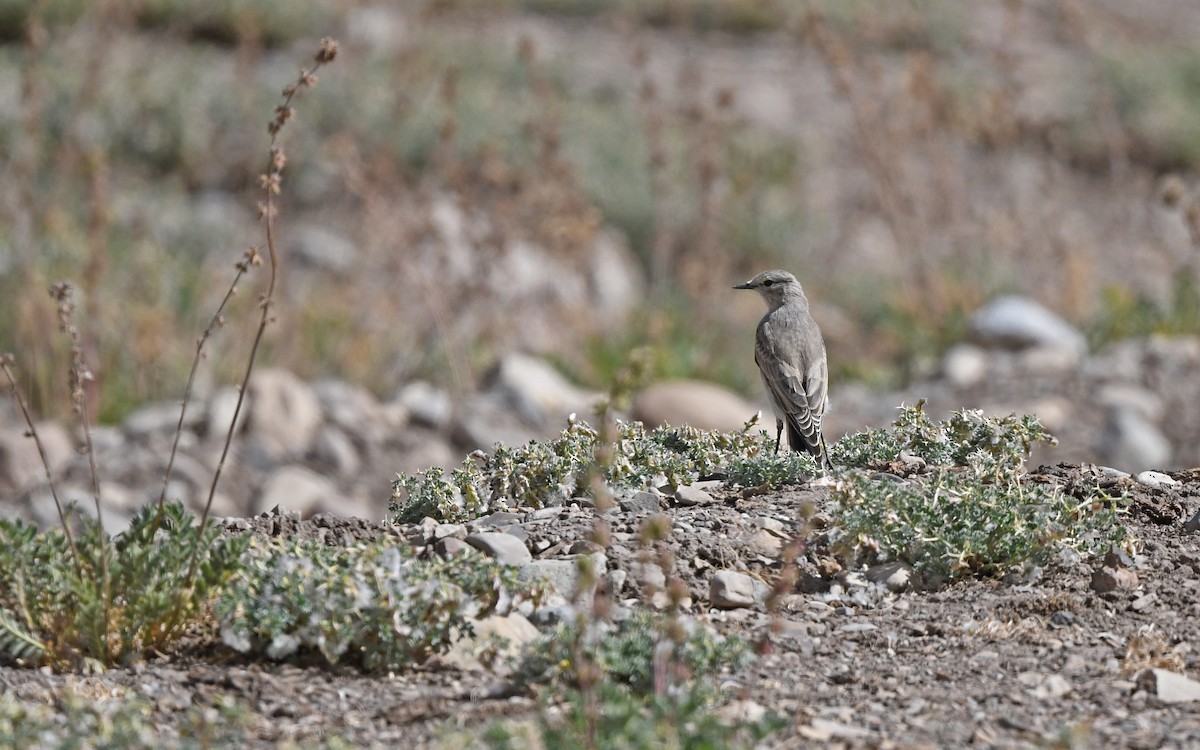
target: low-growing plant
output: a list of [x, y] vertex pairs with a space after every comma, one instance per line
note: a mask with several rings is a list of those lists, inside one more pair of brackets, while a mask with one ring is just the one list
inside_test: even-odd
[[90, 748], [98, 750], [199, 750], [203, 748], [243, 746], [246, 740], [247, 717], [244, 710], [231, 701], [222, 699], [213, 707], [192, 706], [182, 718], [179, 730], [165, 729], [155, 718], [153, 704], [145, 698], [129, 695], [97, 701], [69, 692], [55, 696], [53, 705], [21, 701], [11, 695], [0, 696], [0, 748]]
[[256, 542], [244, 557], [244, 566], [224, 590], [215, 604], [224, 643], [238, 652], [283, 659], [303, 650], [315, 651], [329, 664], [348, 662], [369, 670], [402, 669], [448, 650], [458, 635], [471, 635], [475, 619], [495, 613], [505, 614], [524, 601], [541, 601], [542, 586], [520, 581], [515, 568], [499, 564], [470, 550], [447, 559], [420, 560], [398, 545], [378, 544], [331, 548], [314, 542]]
[[[714, 634], [694, 622], [639, 611], [617, 624], [600, 621], [564, 623], [531, 644], [518, 671], [518, 678], [528, 684], [546, 685], [559, 707], [541, 711], [536, 729], [545, 747], [570, 748], [688, 747], [693, 748], [751, 747], [783, 724], [771, 714], [755, 721], [733, 722], [722, 720], [713, 709], [720, 695], [715, 678], [746, 666], [753, 658], [745, 643]], [[484, 737], [490, 748], [516, 747], [517, 739], [505, 725], [494, 725]], [[580, 653], [587, 654], [582, 663], [575, 661]], [[686, 632], [671, 632], [677, 624]]]
[[[137, 512], [125, 533], [109, 538], [92, 518], [81, 518], [82, 532], [77, 535], [78, 560], [72, 557], [67, 535], [61, 528], [42, 532], [18, 520], [0, 519], [0, 652], [27, 663], [76, 668], [89, 664], [99, 666], [125, 662], [167, 645], [185, 633], [213, 592], [238, 568], [238, 559], [247, 546], [246, 538], [221, 534], [219, 528], [200, 528], [180, 503], [169, 503], [160, 509], [152, 505]], [[101, 559], [107, 562], [107, 581], [100, 573]], [[194, 556], [197, 561], [195, 575], [190, 574]]]
[[905, 408], [890, 430], [867, 430], [840, 440], [831, 451], [836, 461], [867, 469], [886, 467], [906, 454], [922, 461], [927, 472], [902, 480], [854, 469], [841, 476], [833, 495], [838, 504], [837, 521], [854, 545], [888, 559], [908, 563], [929, 582], [969, 575], [1002, 575], [1024, 566], [1040, 563], [1062, 547], [1092, 554], [1124, 541], [1127, 535], [1117, 518], [1120, 498], [1111, 497], [1097, 487], [1076, 497], [1055, 484], [1032, 480], [1022, 467], [1034, 442], [1055, 442], [1034, 416], [986, 417], [978, 410], [961, 410], [939, 423], [929, 419], [920, 405]]
[[559, 437], [547, 442], [533, 440], [518, 449], [498, 444], [491, 455], [476, 452], [447, 478], [439, 467], [412, 475], [400, 474], [394, 482], [390, 509], [397, 523], [414, 523], [427, 516], [447, 521], [465, 521], [493, 511], [520, 506], [543, 507], [592, 491], [587, 480], [598, 472], [611, 489], [630, 490], [666, 485], [677, 487], [724, 469], [734, 457], [756, 455], [770, 450], [772, 444], [761, 430], [753, 430], [754, 419], [736, 434], [702, 430], [686, 426], [646, 428], [639, 422], [618, 422], [612, 442], [604, 452], [603, 467], [597, 460], [597, 449], [601, 446], [599, 433], [583, 421], [571, 419]]

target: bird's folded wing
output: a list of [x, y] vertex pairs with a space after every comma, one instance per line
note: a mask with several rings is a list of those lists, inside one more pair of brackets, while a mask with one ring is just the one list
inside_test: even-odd
[[827, 392], [827, 380], [823, 359], [815, 362], [808, 373], [802, 374], [796, 366], [780, 359], [769, 345], [760, 336], [756, 343], [755, 357], [773, 399], [783, 412], [786, 419], [802, 437], [808, 446], [815, 449], [820, 443], [821, 420]]

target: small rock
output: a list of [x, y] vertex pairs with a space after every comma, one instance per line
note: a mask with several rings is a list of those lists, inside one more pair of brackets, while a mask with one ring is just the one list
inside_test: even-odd
[[982, 381], [988, 372], [988, 363], [987, 354], [979, 347], [968, 344], [957, 344], [949, 349], [943, 357], [941, 368], [944, 376], [950, 383], [959, 388], [965, 388]]
[[336, 486], [326, 478], [310, 470], [300, 466], [285, 466], [274, 472], [265, 482], [255, 506], [256, 512], [264, 512], [276, 507], [297, 511], [302, 515], [308, 515], [314, 512], [318, 506], [327, 501], [338, 493]]
[[483, 671], [485, 666], [480, 660], [479, 656], [481, 649], [499, 642], [502, 646], [496, 655], [502, 659], [500, 663], [502, 674], [504, 665], [520, 652], [522, 646], [536, 639], [539, 633], [537, 628], [524, 616], [516, 612], [505, 615], [492, 615], [472, 622], [474, 633], [469, 637], [461, 638], [454, 643], [446, 654], [441, 657], [441, 662], [465, 671]]
[[635, 397], [632, 406], [632, 417], [650, 427], [664, 424], [677, 425], [687, 425], [700, 429], [730, 431], [740, 430], [760, 409], [731, 391], [713, 383], [693, 380], [671, 380], [653, 384], [642, 391]]
[[1103, 594], [1119, 590], [1132, 590], [1138, 587], [1138, 576], [1134, 571], [1121, 567], [1102, 566], [1093, 572], [1090, 585], [1093, 591], [1099, 594]]
[[322, 411], [320, 403], [312, 388], [288, 371], [280, 369], [265, 369], [255, 374], [250, 386], [247, 428], [248, 436], [256, 440], [272, 457], [279, 458], [304, 454], [308, 449], [322, 421]]
[[1157, 601], [1157, 593], [1152, 592], [1135, 599], [1130, 605], [1130, 609], [1137, 611], [1144, 610], [1156, 601]]
[[[122, 423], [122, 428], [130, 437], [137, 439], [154, 434], [173, 434], [178, 425], [181, 409], [179, 403], [169, 402], [160, 402], [139, 407], [129, 414]], [[200, 422], [199, 410], [190, 407], [185, 415], [184, 429], [189, 429]]]
[[359, 254], [358, 248], [348, 239], [321, 226], [308, 224], [295, 227], [289, 232], [289, 248], [290, 256], [295, 259], [300, 267], [329, 271], [340, 274], [345, 273], [353, 267]]
[[1097, 449], [1104, 462], [1134, 472], [1156, 466], [1163, 466], [1169, 462], [1172, 451], [1171, 444], [1158, 428], [1136, 412], [1128, 409], [1118, 409], [1110, 412]]
[[[204, 417], [204, 432], [208, 439], [223, 440], [226, 436], [237, 406], [239, 391], [237, 387], [227, 386], [219, 389], [209, 398]], [[245, 404], [238, 416], [238, 423], [235, 430], [235, 434], [241, 431], [244, 427], [248, 411]]]
[[449, 538], [453, 538], [461, 540], [465, 539], [468, 533], [466, 528], [463, 524], [442, 523], [433, 528], [431, 537], [435, 540], [440, 540]]
[[[607, 559], [605, 555], [597, 553], [592, 555], [577, 555], [572, 557], [536, 560], [522, 565], [519, 574], [520, 580], [529, 581], [542, 580], [556, 593], [569, 600], [578, 594], [582, 595], [581, 601], [587, 601], [599, 581], [607, 573]], [[592, 564], [594, 574], [591, 578], [594, 582], [588, 591], [580, 592], [581, 578], [580, 567], [588, 564]]]
[[707, 492], [693, 485], [685, 485], [676, 489], [675, 493], [675, 497], [678, 504], [685, 507], [709, 504], [714, 501], [713, 497]]
[[532, 561], [532, 556], [528, 549], [522, 541], [513, 535], [502, 532], [478, 532], [468, 536], [466, 542], [503, 564], [519, 566], [526, 565]]
[[1077, 356], [1082, 356], [1088, 351], [1085, 336], [1056, 314], [1028, 298], [1012, 295], [996, 298], [977, 311], [970, 320], [969, 329], [972, 340], [986, 348], [1018, 350], [1042, 347], [1067, 351]]
[[436, 429], [441, 429], [448, 425], [453, 413], [452, 403], [449, 394], [424, 381], [417, 381], [405, 385], [392, 400], [403, 407], [414, 421]]
[[1193, 533], [1200, 529], [1200, 509], [1185, 523], [1185, 530]]
[[1178, 485], [1177, 481], [1168, 475], [1158, 471], [1150, 470], [1140, 472], [1136, 476], [1136, 481], [1145, 486], [1153, 488], [1160, 488]]
[[352, 440], [340, 429], [328, 427], [319, 431], [313, 445], [312, 452], [312, 458], [329, 468], [334, 474], [345, 477], [350, 477], [358, 474], [362, 464], [359, 454]]
[[865, 573], [869, 581], [883, 584], [888, 590], [894, 593], [899, 593], [907, 590], [910, 584], [912, 575], [912, 567], [900, 561], [874, 566]]
[[774, 560], [781, 556], [787, 543], [787, 539], [775, 532], [762, 528], [745, 535], [739, 540], [742, 547], [750, 554], [764, 557]]
[[1200, 683], [1183, 675], [1165, 669], [1155, 668], [1145, 670], [1137, 676], [1137, 684], [1139, 688], [1157, 696], [1159, 701], [1170, 704], [1200, 701]]
[[650, 491], [641, 491], [637, 493], [631, 498], [626, 498], [618, 499], [617, 503], [623, 512], [629, 513], [658, 512], [661, 508], [661, 493], [652, 490]]
[[[26, 436], [26, 427], [0, 430], [0, 490], [8, 489], [13, 495], [45, 480], [45, 471], [35, 440]], [[45, 422], [37, 424], [37, 432], [44, 448], [51, 473], [56, 477], [70, 464], [75, 455], [73, 443], [67, 431], [57, 423]]]
[[435, 551], [445, 560], [463, 553], [470, 549], [474, 549], [466, 541], [453, 537], [447, 537], [438, 541], [435, 546]]
[[735, 571], [725, 570], [716, 573], [710, 578], [709, 595], [709, 602], [712, 607], [724, 609], [732, 609], [752, 607], [765, 601], [770, 589], [762, 582], [749, 575]]
[[522, 354], [510, 354], [505, 356], [490, 374], [491, 389], [498, 394], [529, 424], [538, 425], [561, 419], [572, 413], [589, 416], [601, 399], [600, 394], [582, 389], [571, 383], [550, 364], [538, 358]]

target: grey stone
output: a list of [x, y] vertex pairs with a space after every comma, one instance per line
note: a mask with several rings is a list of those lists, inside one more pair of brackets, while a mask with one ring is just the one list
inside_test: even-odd
[[329, 468], [334, 474], [347, 477], [357, 475], [361, 468], [362, 462], [354, 442], [340, 429], [333, 427], [325, 427], [320, 429], [314, 441], [312, 449], [312, 458], [324, 466]]
[[450, 538], [461, 539], [465, 539], [467, 535], [467, 529], [463, 524], [442, 523], [434, 527], [431, 538], [435, 540], [440, 540]]
[[272, 456], [280, 458], [304, 454], [309, 447], [322, 421], [321, 405], [312, 388], [290, 372], [280, 369], [265, 369], [258, 372], [251, 380], [246, 431]]
[[474, 533], [467, 537], [466, 542], [502, 564], [520, 566], [528, 564], [532, 561], [532, 556], [525, 544], [515, 536], [502, 532], [487, 531]]
[[284, 466], [273, 473], [266, 481], [255, 504], [256, 512], [264, 512], [276, 507], [309, 515], [338, 494], [338, 489], [330, 480], [306, 468], [299, 466]]
[[362, 443], [375, 444], [382, 442], [393, 427], [387, 412], [367, 389], [338, 379], [324, 379], [313, 384], [312, 389], [318, 401], [325, 421], [340, 428], [349, 436]]
[[630, 498], [626, 498], [618, 499], [617, 503], [622, 510], [627, 513], [655, 512], [661, 509], [661, 494], [656, 491], [640, 491]]
[[691, 485], [686, 485], [678, 488], [675, 493], [675, 497], [679, 505], [684, 506], [692, 506], [709, 504], [715, 501], [708, 492]]
[[435, 545], [435, 550], [442, 558], [447, 559], [456, 556], [473, 548], [464, 540], [452, 537], [448, 537], [439, 540]]
[[1126, 409], [1119, 409], [1110, 413], [1102, 434], [1099, 449], [1100, 459], [1111, 466], [1133, 472], [1163, 467], [1169, 462], [1172, 450], [1170, 443], [1157, 427], [1147, 421], [1137, 412]]
[[1099, 388], [1094, 401], [1099, 405], [1113, 411], [1125, 409], [1135, 413], [1145, 420], [1152, 423], [1160, 423], [1165, 415], [1164, 403], [1160, 396], [1144, 388], [1126, 383], [1111, 383]]
[[449, 423], [453, 413], [453, 407], [450, 397], [446, 392], [423, 381], [417, 381], [405, 385], [394, 397], [393, 402], [403, 407], [414, 421], [441, 430]]
[[[571, 557], [535, 560], [522, 565], [519, 574], [520, 578], [525, 581], [543, 580], [555, 593], [569, 599], [581, 593], [584, 602], [594, 592], [595, 586], [607, 572], [607, 558], [602, 552], [590, 555], [576, 555]], [[593, 566], [593, 583], [588, 591], [579, 592], [581, 582], [580, 567], [584, 558], [589, 558]]]
[[632, 404], [632, 417], [649, 426], [668, 424], [677, 426], [686, 425], [701, 429], [737, 431], [760, 410], [757, 406], [722, 386], [707, 382], [694, 380], [669, 380], [653, 384], [638, 393]]
[[730, 609], [754, 607], [764, 602], [770, 590], [764, 583], [747, 574], [735, 571], [725, 570], [716, 573], [710, 578], [709, 603], [713, 608]]
[[969, 329], [972, 340], [987, 348], [1017, 350], [1043, 347], [1067, 351], [1079, 357], [1087, 352], [1086, 339], [1080, 332], [1057, 315], [1030, 299], [1014, 295], [996, 298], [975, 313], [971, 318]]
[[1103, 594], [1119, 590], [1132, 590], [1138, 587], [1138, 575], [1133, 571], [1122, 567], [1102, 566], [1093, 572], [1090, 584], [1092, 590], [1099, 594]]
[[[26, 428], [14, 428], [0, 431], [0, 491], [6, 490], [14, 495], [45, 480], [46, 474], [35, 440], [31, 437], [26, 437]], [[56, 423], [45, 422], [37, 424], [37, 432], [46, 453], [46, 460], [52, 475], [57, 478], [76, 456], [73, 442], [65, 429]]]
[[1137, 683], [1140, 688], [1156, 696], [1160, 702], [1170, 704], [1200, 701], [1200, 683], [1183, 675], [1161, 668], [1143, 670], [1137, 678]]
[[529, 424], [537, 425], [555, 423], [576, 412], [581, 418], [589, 417], [602, 396], [598, 393], [582, 389], [571, 383], [548, 363], [538, 358], [520, 354], [511, 354], [504, 357], [489, 375], [490, 388], [499, 395]]
[[[237, 407], [239, 388], [232, 386], [226, 386], [217, 390], [209, 400], [205, 412], [204, 422], [206, 436], [211, 439], [221, 440], [225, 438]], [[238, 423], [235, 430], [235, 434], [241, 431], [244, 427], [248, 410], [244, 403], [242, 410], [238, 415]]]
[[787, 543], [787, 539], [777, 532], [764, 528], [760, 528], [743, 535], [739, 540], [741, 547], [751, 554], [757, 555], [774, 560], [781, 556]]
[[895, 561], [872, 567], [868, 570], [866, 575], [868, 580], [882, 584], [890, 591], [897, 593], [907, 590], [911, 581], [912, 567], [900, 561]]
[[1200, 529], [1200, 509], [1185, 523], [1185, 529], [1190, 532], [1195, 532]]
[[[122, 423], [122, 429], [134, 439], [139, 439], [152, 434], [173, 434], [177, 428], [181, 410], [180, 404], [172, 402], [160, 402], [139, 407], [129, 414]], [[191, 404], [184, 416], [184, 429], [191, 429], [200, 424], [203, 416], [195, 404]]]

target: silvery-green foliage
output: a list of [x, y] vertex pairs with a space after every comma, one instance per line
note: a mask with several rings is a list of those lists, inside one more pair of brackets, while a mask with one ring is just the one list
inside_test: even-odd
[[399, 546], [378, 543], [353, 547], [330, 547], [310, 542], [278, 541], [255, 543], [244, 558], [244, 567], [215, 603], [224, 643], [242, 653], [260, 653], [279, 660], [306, 648], [319, 652], [329, 663], [350, 662], [369, 670], [405, 668], [448, 649], [457, 633], [471, 634], [473, 620], [494, 613], [505, 614], [522, 601], [541, 599], [541, 588], [518, 582], [516, 568], [504, 566], [471, 551], [446, 559], [419, 560]]

